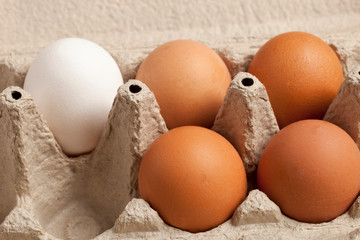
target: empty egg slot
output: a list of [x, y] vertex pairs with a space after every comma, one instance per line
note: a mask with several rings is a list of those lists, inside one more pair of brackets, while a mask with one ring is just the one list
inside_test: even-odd
[[[102, 216], [100, 209], [93, 209], [89, 202], [90, 200], [86, 198], [84, 192], [85, 186], [82, 186], [81, 182], [76, 182], [70, 170], [65, 168], [62, 171], [57, 179], [52, 179], [50, 183], [44, 183], [40, 184], [40, 182], [44, 182], [43, 179], [48, 177], [44, 172], [44, 175], [37, 173], [37, 179], [33, 179], [39, 186], [33, 193], [35, 197], [33, 203], [35, 216], [45, 231], [58, 238], [63, 239], [90, 239], [100, 234], [108, 228], [108, 220]], [[60, 177], [67, 177], [64, 179], [60, 179]], [[63, 173], [67, 171], [66, 175]]]
[[[130, 83], [121, 87], [120, 93], [126, 95], [127, 99], [119, 102], [118, 98], [124, 99], [120, 96], [116, 96], [113, 108], [109, 116], [109, 120], [104, 134], [95, 150], [90, 154], [72, 158], [60, 155], [58, 163], [55, 158], [49, 159], [50, 168], [40, 169], [34, 174], [35, 185], [39, 185], [35, 192], [34, 210], [39, 221], [46, 231], [56, 237], [63, 239], [91, 239], [113, 227], [115, 221], [132, 197], [129, 191], [131, 187], [129, 182], [120, 180], [130, 178], [131, 165], [129, 160], [133, 157], [129, 155], [133, 146], [128, 146], [130, 139], [125, 140], [128, 134], [128, 126], [118, 120], [135, 123], [134, 116], [126, 116], [133, 113], [133, 108], [127, 110], [132, 97], [142, 97], [138, 94], [134, 95], [131, 90], [135, 90], [130, 86], [135, 86], [136, 91], [143, 88], [139, 85]], [[40, 184], [44, 179], [52, 179], [46, 183]], [[119, 134], [123, 140], [119, 142]]]
[[[131, 199], [138, 196], [137, 183], [137, 173], [141, 158], [147, 147], [159, 134], [166, 131], [166, 126], [160, 115], [160, 111], [153, 95], [146, 85], [136, 80], [130, 80], [120, 88], [109, 116], [109, 120], [102, 137], [96, 148], [92, 153], [74, 158], [69, 158], [62, 154], [60, 149], [49, 149], [53, 157], [39, 156], [38, 163], [31, 168], [30, 184], [34, 186], [32, 190], [34, 211], [36, 217], [45, 231], [58, 238], [65, 239], [89, 239], [95, 237], [114, 226], [116, 220]], [[52, 142], [56, 140], [51, 136]]]

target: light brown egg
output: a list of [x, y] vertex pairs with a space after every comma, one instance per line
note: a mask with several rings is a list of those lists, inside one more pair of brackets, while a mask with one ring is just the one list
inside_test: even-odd
[[343, 74], [340, 62], [336, 54], [331, 47], [319, 38], [311, 34], [302, 32], [288, 32], [277, 36], [271, 39], [261, 47], [252, 60], [248, 69], [248, 72], [256, 76], [265, 86], [278, 123], [281, 128], [293, 122], [306, 119], [322, 119], [328, 107], [337, 94], [338, 89], [343, 80]]
[[270, 140], [261, 157], [258, 168], [257, 176], [259, 189], [278, 205], [284, 214], [299, 221], [317, 223], [332, 220], [346, 211], [351, 205], [358, 195], [360, 190], [360, 152], [352, 138], [343, 130], [335, 125], [321, 120], [303, 120], [289, 125], [283, 129]]
[[237, 207], [245, 198], [247, 185], [245, 170], [241, 158], [233, 146], [222, 136], [206, 128], [193, 126], [187, 126], [174, 129], [162, 135], [152, 143], [143, 158], [140, 167], [138, 180], [141, 197], [148, 202], [156, 210], [166, 223], [181, 229], [193, 232], [205, 231], [217, 226], [230, 218]]
[[192, 40], [177, 40], [163, 44], [150, 53], [140, 66], [136, 78], [146, 84], [153, 92], [160, 107], [162, 115], [169, 129], [181, 126], [190, 125], [194, 125], [206, 127], [211, 127], [214, 121], [216, 115], [223, 101], [226, 92], [231, 80], [230, 74], [224, 62], [214, 51], [203, 44]]

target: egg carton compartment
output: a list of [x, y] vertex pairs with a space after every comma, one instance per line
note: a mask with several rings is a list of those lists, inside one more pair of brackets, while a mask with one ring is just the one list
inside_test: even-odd
[[[244, 162], [248, 177], [248, 194], [229, 220], [217, 227], [208, 231], [194, 234], [167, 225], [151, 207], [139, 195], [137, 184], [137, 175], [141, 158], [151, 142], [167, 130], [154, 96], [147, 86], [134, 78], [139, 65], [153, 47], [126, 50], [122, 49], [109, 49], [121, 68], [126, 83], [118, 89], [102, 138], [93, 152], [73, 158], [67, 157], [61, 150], [31, 96], [21, 88], [27, 70], [35, 54], [5, 54], [0, 57], [0, 144], [1, 178], [0, 197], [0, 239], [133, 239], [314, 239], [360, 239], [360, 196], [346, 213], [329, 222], [314, 224], [298, 222], [283, 215], [278, 206], [263, 193], [256, 189], [256, 167], [261, 154], [268, 141], [279, 129], [272, 111], [265, 88], [256, 77], [244, 72], [256, 51], [268, 39], [242, 38], [224, 40], [216, 39], [205, 41], [207, 45], [216, 50], [226, 63], [232, 75], [233, 79], [214, 123], [213, 129], [223, 135], [236, 146]], [[359, 146], [360, 72], [360, 44], [345, 36], [332, 35], [324, 38], [336, 51], [341, 61], [345, 77], [338, 95], [329, 108], [324, 119], [335, 123], [347, 130]], [[157, 46], [161, 42], [151, 45]]]

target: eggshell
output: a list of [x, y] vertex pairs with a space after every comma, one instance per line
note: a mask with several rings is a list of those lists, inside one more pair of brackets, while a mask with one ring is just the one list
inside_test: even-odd
[[321, 120], [303, 120], [289, 125], [283, 129], [270, 140], [261, 157], [258, 168], [257, 176], [259, 189], [278, 205], [284, 214], [299, 221], [317, 223], [331, 220], [345, 212], [353, 202], [359, 193], [360, 189], [360, 152], [352, 138], [343, 130], [335, 125]]
[[217, 226], [231, 217], [236, 208], [245, 197], [247, 184], [244, 166], [239, 155], [232, 145], [223, 136], [205, 128], [193, 126], [186, 126], [173, 129], [157, 138], [150, 146], [144, 156], [140, 165], [139, 176], [139, 190], [142, 198], [148, 202], [158, 212], [165, 222], [181, 229], [193, 232], [205, 231]]
[[322, 119], [328, 107], [336, 95], [339, 87], [343, 80], [343, 74], [341, 65], [337, 56], [330, 46], [319, 38], [308, 33], [300, 32], [288, 32], [277, 36], [271, 39], [261, 47], [252, 60], [248, 69], [248, 72], [256, 76], [265, 86], [276, 117], [280, 128], [298, 120], [311, 119]]
[[116, 63], [109, 53], [95, 43], [84, 39], [74, 38], [65, 38], [57, 41], [51, 44], [42, 50], [31, 65], [24, 82], [24, 89], [32, 95], [55, 137], [64, 152], [69, 155], [76, 155], [88, 152], [94, 149], [101, 135], [118, 88], [123, 82], [122, 76]]
[[194, 125], [206, 127], [211, 127], [214, 121], [216, 115], [224, 99], [224, 97], [231, 80], [230, 74], [225, 64], [222, 60], [214, 51], [203, 44], [192, 40], [176, 40], [162, 45], [151, 52], [141, 65], [137, 74], [136, 79], [141, 80], [153, 91], [161, 109], [161, 113], [169, 129], [186, 125]]

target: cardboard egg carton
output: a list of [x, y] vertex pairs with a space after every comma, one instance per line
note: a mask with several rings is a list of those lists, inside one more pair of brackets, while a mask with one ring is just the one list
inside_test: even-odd
[[[154, 96], [147, 86], [137, 80], [133, 80], [140, 63], [153, 48], [162, 42], [156, 42], [152, 46], [135, 49], [108, 49], [118, 63], [127, 84], [120, 87], [114, 101], [102, 138], [93, 152], [73, 158], [67, 157], [61, 150], [30, 94], [21, 88], [27, 69], [36, 55], [35, 51], [29, 54], [23, 54], [12, 52], [0, 55], [0, 155], [0, 239], [42, 240], [49, 239], [94, 239], [98, 240], [113, 239], [360, 239], [360, 198], [359, 196], [350, 209], [342, 215], [329, 222], [314, 224], [298, 222], [283, 215], [278, 206], [263, 193], [256, 189], [256, 168], [262, 152], [268, 141], [279, 129], [274, 116], [264, 87], [257, 78], [245, 72], [254, 54], [267, 39], [263, 38], [234, 38], [225, 40], [205, 40], [204, 43], [216, 50], [226, 63], [232, 75], [233, 79], [212, 129], [223, 135], [236, 146], [244, 162], [248, 177], [248, 194], [229, 220], [215, 228], [208, 231], [194, 234], [167, 225], [151, 207], [139, 195], [137, 183], [137, 175], [141, 158], [152, 141], [167, 131], [167, 129]], [[350, 37], [342, 35], [335, 35], [323, 37], [339, 55], [344, 71], [345, 80], [341, 87], [337, 97], [329, 108], [325, 119], [335, 123], [347, 130], [359, 146], [360, 88], [360, 43], [350, 39], [360, 39], [360, 34]]]

